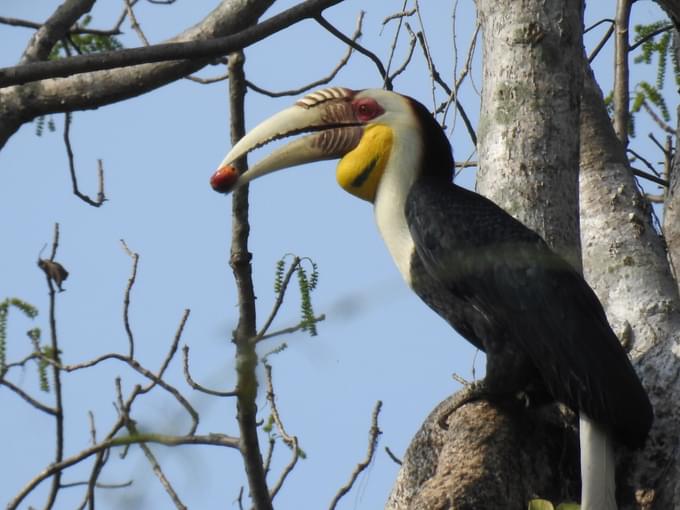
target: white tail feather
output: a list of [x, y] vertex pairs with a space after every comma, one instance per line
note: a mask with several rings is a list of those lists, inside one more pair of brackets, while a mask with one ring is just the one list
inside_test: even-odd
[[615, 495], [615, 458], [612, 438], [609, 437], [605, 428], [594, 422], [581, 412], [579, 419], [581, 473], [582, 487], [581, 510], [617, 510]]

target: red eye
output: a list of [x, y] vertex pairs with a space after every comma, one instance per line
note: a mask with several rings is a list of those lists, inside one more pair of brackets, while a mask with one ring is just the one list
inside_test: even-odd
[[380, 105], [372, 98], [363, 98], [358, 100], [354, 104], [355, 114], [358, 120], [365, 122], [369, 121], [385, 112]]

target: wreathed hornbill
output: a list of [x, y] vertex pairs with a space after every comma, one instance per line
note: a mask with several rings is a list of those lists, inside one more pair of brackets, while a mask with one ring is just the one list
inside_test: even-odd
[[[373, 203], [378, 229], [408, 286], [459, 333], [487, 355], [485, 391], [496, 395], [541, 391], [580, 414], [582, 510], [615, 510], [613, 439], [633, 449], [644, 443], [654, 418], [651, 404], [626, 354], [609, 325], [600, 302], [579, 273], [546, 245], [542, 238], [489, 200], [452, 183], [454, 163], [450, 145], [444, 132], [423, 105], [408, 97], [382, 90], [356, 91], [344, 88], [327, 88], [307, 95], [292, 106], [258, 125], [234, 146], [210, 180], [214, 189], [225, 192], [272, 171], [314, 161], [339, 158], [336, 176], [341, 187], [353, 195]], [[231, 164], [255, 148], [291, 135], [303, 135], [274, 152], [239, 176]]]

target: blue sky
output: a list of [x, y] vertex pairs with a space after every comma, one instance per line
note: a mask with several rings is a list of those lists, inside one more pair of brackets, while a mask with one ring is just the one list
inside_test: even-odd
[[[58, 330], [65, 363], [77, 363], [108, 352], [127, 352], [127, 341], [122, 320], [122, 301], [132, 262], [119, 245], [121, 237], [140, 257], [138, 280], [132, 294], [130, 318], [140, 362], [157, 371], [186, 307], [192, 310], [181, 344], [191, 346], [192, 374], [203, 384], [226, 390], [234, 386], [234, 367], [230, 333], [236, 322], [236, 296], [228, 261], [231, 198], [213, 193], [207, 180], [230, 146], [225, 82], [206, 87], [184, 80], [135, 99], [75, 115], [71, 131], [81, 191], [96, 195], [96, 160], [105, 162], [107, 204], [95, 210], [72, 196], [62, 138], [63, 116], [54, 116], [57, 132], [36, 137], [34, 125], [25, 125], [0, 152], [0, 228], [5, 242], [0, 257], [0, 297], [19, 297], [37, 306], [41, 313], [35, 321], [10, 313], [10, 361], [30, 352], [25, 330], [39, 325], [47, 336], [48, 297], [43, 275], [35, 263], [42, 245], [51, 242], [54, 221], [62, 225], [58, 259], [71, 273], [58, 300]], [[289, 433], [297, 435], [308, 459], [300, 462], [275, 501], [276, 508], [325, 508], [365, 453], [371, 410], [382, 399], [380, 450], [374, 462], [339, 508], [378, 508], [383, 505], [398, 469], [382, 450], [385, 445], [401, 456], [419, 425], [438, 402], [461, 387], [450, 377], [453, 372], [467, 379], [483, 375], [485, 359], [406, 289], [375, 227], [370, 206], [336, 187], [333, 162], [290, 170], [258, 181], [251, 187], [251, 242], [259, 318], [264, 321], [275, 298], [272, 285], [275, 263], [286, 252], [313, 258], [322, 273], [314, 301], [316, 311], [327, 315], [315, 339], [301, 333], [284, 338], [289, 348], [272, 359], [279, 408]], [[247, 50], [246, 76], [258, 85], [275, 90], [294, 88], [328, 73], [344, 53], [344, 47], [313, 22], [306, 21]], [[153, 448], [186, 505], [192, 508], [230, 508], [245, 480], [237, 452], [203, 447]], [[3, 459], [22, 459], [3, 469], [0, 497], [5, 502], [53, 458], [53, 423], [5, 389], [1, 390]], [[100, 438], [115, 419], [114, 377], [121, 376], [125, 393], [141, 380], [121, 363], [107, 362], [94, 369], [65, 376], [68, 456], [89, 444], [88, 410], [93, 410]], [[114, 484], [134, 479], [132, 489], [98, 491], [98, 508], [172, 508], [138, 448], [123, 461], [114, 455], [99, 481]], [[184, 2], [168, 8], [141, 3], [136, 13], [150, 40], [158, 42], [202, 18], [217, 2]], [[185, 387], [178, 357], [168, 370], [168, 379], [182, 389], [201, 414], [200, 432], [237, 433], [233, 401], [208, 398]], [[422, 2], [423, 20], [439, 71], [450, 84], [452, 75], [452, 12], [444, 3]], [[139, 400], [135, 413], [141, 428], [172, 433], [186, 432], [188, 421], [174, 400], [158, 392]], [[362, 43], [386, 60], [396, 25], [392, 22], [380, 36], [382, 18], [398, 9], [392, 2], [373, 2], [365, 17]], [[395, 81], [395, 89], [432, 106], [431, 84], [419, 50], [407, 74]], [[371, 63], [356, 54], [332, 84], [357, 88], [380, 87], [381, 79]], [[294, 97], [273, 100], [250, 92], [247, 97], [248, 127], [296, 101]], [[59, 2], [4, 1], [0, 15], [44, 20]], [[15, 64], [32, 31], [3, 27], [1, 66]], [[460, 0], [455, 21], [459, 59], [463, 59], [474, 24], [472, 0]], [[347, 34], [353, 32], [358, 11], [367, 4], [351, 0], [327, 11], [326, 17]], [[98, 2], [92, 26], [108, 27], [119, 12], [118, 2]], [[473, 151], [460, 121], [450, 134], [457, 159], [466, 159]], [[299, 299], [294, 289], [273, 328], [297, 323]], [[461, 97], [476, 125], [478, 97], [468, 80]], [[31, 366], [11, 380], [37, 394], [35, 370]], [[81, 489], [64, 490], [57, 508], [73, 508], [81, 499]], [[637, 2], [634, 13], [656, 20], [658, 11], [652, 2]], [[47, 483], [24, 502], [42, 507]], [[289, 460], [282, 444], [277, 451], [274, 474]], [[86, 479], [87, 468], [67, 472], [66, 483]], [[128, 25], [121, 40], [129, 47], [139, 45]], [[601, 78], [608, 80], [610, 59], [603, 53]], [[403, 37], [394, 60], [399, 64], [407, 48]], [[472, 170], [465, 170], [460, 182], [473, 186]], [[597, 6], [612, 18], [613, 1]], [[268, 16], [296, 3], [280, 1]], [[261, 346], [264, 353], [281, 343], [273, 340]], [[201, 76], [220, 74], [223, 68], [206, 69]], [[482, 87], [477, 64], [474, 84]], [[604, 13], [587, 13], [593, 20]]]

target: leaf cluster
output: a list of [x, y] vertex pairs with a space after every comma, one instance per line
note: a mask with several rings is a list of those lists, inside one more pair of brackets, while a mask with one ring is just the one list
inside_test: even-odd
[[[92, 34], [70, 34], [67, 38], [59, 42], [53, 47], [48, 59], [53, 60], [71, 56], [71, 49], [79, 54], [89, 54], [101, 52], [118, 50], [123, 48], [123, 44], [114, 36], [110, 35]], [[81, 24], [82, 27], [87, 27], [92, 20], [92, 16], [85, 16]]]
[[[12, 307], [20, 310], [27, 317], [34, 320], [38, 313], [38, 309], [29, 303], [18, 298], [7, 298], [0, 303], [0, 377], [3, 377], [7, 370], [7, 327], [9, 311]], [[49, 391], [49, 384], [47, 376], [47, 361], [40, 356], [38, 363], [38, 372], [40, 384], [40, 388], [44, 391]], [[27, 334], [33, 346], [34, 352], [44, 352], [44, 348], [40, 348], [40, 342], [41, 332], [40, 328], [36, 327], [27, 331]]]
[[635, 33], [634, 44], [640, 43], [640, 54], [633, 59], [636, 64], [652, 65], [656, 56], [656, 79], [653, 84], [646, 80], [642, 80], [635, 85], [632, 99], [629, 132], [631, 136], [635, 137], [635, 116], [646, 103], [648, 108], [651, 104], [655, 107], [664, 121], [669, 122], [670, 118], [669, 110], [663, 94], [668, 72], [668, 65], [670, 61], [676, 86], [680, 86], [680, 67], [676, 53], [672, 51], [670, 27], [665, 19], [644, 25], [638, 25], [634, 27]]

